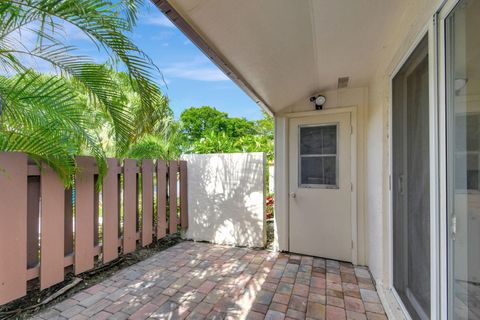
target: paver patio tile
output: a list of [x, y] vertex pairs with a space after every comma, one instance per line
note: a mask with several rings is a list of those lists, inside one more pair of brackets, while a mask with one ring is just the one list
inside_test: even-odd
[[306, 312], [307, 306], [307, 298], [305, 297], [300, 296], [292, 295], [288, 307], [289, 305], [289, 309], [291, 309], [296, 310], [302, 312]]
[[273, 310], [269, 310], [265, 316], [265, 320], [284, 320], [285, 318], [285, 313]]
[[104, 310], [110, 313], [114, 314], [120, 311], [127, 306], [127, 303], [123, 301], [114, 301], [116, 302], [111, 302], [113, 303], [104, 309]]
[[115, 313], [108, 318], [110, 320], [124, 320], [128, 319], [129, 315], [125, 313], [121, 312], [117, 312]]
[[168, 296], [172, 296], [176, 294], [178, 291], [177, 289], [171, 288], [167, 288], [161, 293]]
[[155, 310], [149, 317], [156, 318], [168, 319], [168, 316], [172, 315], [172, 313], [178, 306], [179, 305], [173, 302], [169, 301], [168, 301], [160, 307]]
[[294, 286], [293, 290], [293, 294], [296, 295], [306, 297], [308, 296], [309, 288], [309, 286], [307, 285], [296, 283]]
[[255, 301], [258, 303], [266, 305], [269, 305], [272, 301], [274, 294], [273, 292], [263, 290], [258, 293]]
[[327, 305], [326, 308], [326, 319], [329, 320], [345, 320], [346, 318], [346, 314], [345, 309], [329, 305]]
[[265, 318], [265, 314], [259, 313], [254, 311], [250, 311], [248, 315], [247, 316], [247, 320], [263, 320]]
[[281, 282], [289, 284], [294, 284], [296, 279], [295, 278], [287, 277], [283, 277], [280, 279], [280, 283]]
[[356, 284], [357, 282], [357, 280], [354, 274], [345, 273], [341, 273], [341, 278], [342, 282], [347, 283], [352, 283]]
[[62, 312], [72, 307], [73, 306], [78, 304], [78, 301], [70, 298], [70, 299], [65, 300], [61, 302], [54, 306], [54, 310], [55, 309], [59, 311]]
[[380, 303], [380, 300], [376, 291], [364, 289], [360, 289], [361, 296], [363, 301], [368, 302], [376, 303]]
[[101, 311], [92, 316], [88, 318], [90, 319], [95, 320], [105, 320], [109, 318], [112, 314], [109, 313], [105, 311]]
[[206, 281], [198, 287], [198, 291], [202, 293], [207, 294], [214, 288], [215, 288], [216, 284], [215, 282], [207, 280], [208, 281]]
[[344, 293], [341, 291], [333, 289], [327, 289], [326, 291], [326, 295], [329, 296], [338, 298], [342, 298], [344, 297]]
[[267, 305], [262, 304], [254, 303], [251, 308], [251, 310], [252, 310], [259, 313], [266, 314], [266, 313], [268, 310], [269, 306]]
[[321, 320], [326, 319], [373, 320], [385, 320], [386, 316], [372, 282], [368, 269], [354, 266], [348, 263], [296, 255], [229, 247], [202, 243], [184, 242], [157, 254], [137, 264], [120, 271], [107, 279], [38, 314], [34, 319], [148, 319], [220, 319], [224, 320], [251, 319], [294, 319]]
[[79, 302], [79, 306], [80, 305], [87, 308], [93, 305], [107, 296], [107, 294], [105, 293], [99, 292], [95, 294], [86, 299], [83, 300]]
[[365, 313], [365, 309], [363, 303], [361, 299], [360, 299], [347, 296], [344, 298], [345, 308], [347, 310], [358, 312], [361, 313]]
[[286, 316], [292, 319], [295, 319], [300, 320], [305, 319], [305, 313], [303, 312], [288, 308]]
[[201, 314], [205, 316], [208, 315], [213, 308], [213, 305], [205, 302], [202, 302], [198, 304], [193, 311], [194, 312]]
[[135, 320], [143, 320], [148, 318], [152, 313], [158, 309], [158, 305], [156, 305], [152, 303], [148, 303], [142, 307], [133, 314], [131, 315], [130, 319]]
[[310, 292], [308, 297], [308, 301], [309, 301], [317, 303], [326, 304], [326, 297], [324, 294], [320, 294], [312, 292]]
[[91, 296], [91, 295], [83, 291], [78, 293], [77, 293], [70, 298], [73, 299], [77, 301], [81, 301]]
[[87, 320], [90, 318], [81, 314], [78, 314], [70, 318], [68, 319], [70, 320]]
[[273, 302], [279, 303], [287, 305], [290, 299], [290, 295], [283, 294], [279, 293], [276, 293], [273, 297]]
[[288, 283], [280, 282], [277, 288], [277, 293], [280, 293], [290, 295], [292, 293], [293, 289], [293, 285]]
[[109, 300], [104, 299], [99, 301], [98, 302], [84, 310], [82, 313], [83, 314], [90, 317], [103, 310], [113, 303]]
[[360, 313], [352, 311], [346, 310], [347, 320], [367, 320], [366, 315], [364, 313]]
[[342, 284], [343, 290], [343, 292], [345, 296], [349, 296], [357, 298], [361, 298], [360, 291], [360, 289], [358, 285], [350, 283], [344, 283]]
[[327, 305], [335, 306], [337, 307], [344, 308], [345, 306], [344, 301], [343, 299], [331, 296], [327, 296]]
[[386, 316], [387, 315], [382, 314], [374, 313], [367, 312], [366, 315], [368, 320], [388, 320]]
[[375, 303], [365, 302], [364, 305], [365, 310], [368, 312], [384, 314], [384, 310], [382, 305], [378, 303]]
[[269, 282], [265, 283], [264, 282], [262, 289], [272, 292], [275, 292], [278, 286], [279, 285], [272, 283], [267, 283]]
[[270, 310], [273, 310], [281, 312], [286, 313], [288, 306], [284, 304], [273, 302], [269, 305]]
[[325, 318], [325, 312], [326, 306], [323, 304], [312, 302], [308, 302], [306, 316], [313, 319], [324, 320]]
[[[79, 305], [76, 305], [64, 311], [60, 314], [61, 313], [57, 313], [64, 317], [69, 318], [81, 313], [82, 311], [86, 309], [86, 308]], [[51, 318], [53, 318], [53, 315], [50, 315]], [[45, 319], [47, 319], [46, 317]]]

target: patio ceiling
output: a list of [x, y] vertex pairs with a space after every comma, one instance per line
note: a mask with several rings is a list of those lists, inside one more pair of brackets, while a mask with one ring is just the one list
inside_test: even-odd
[[289, 106], [308, 103], [308, 98], [313, 94], [337, 88], [338, 77], [350, 77], [349, 87], [367, 86], [375, 71], [376, 60], [386, 43], [387, 37], [397, 18], [402, 16], [411, 1], [397, 0], [344, 0], [340, 1], [322, 0], [301, 1], [281, 0], [246, 1], [202, 0], [154, 0], [162, 11], [188, 35], [200, 48], [253, 98], [257, 103], [275, 113]]

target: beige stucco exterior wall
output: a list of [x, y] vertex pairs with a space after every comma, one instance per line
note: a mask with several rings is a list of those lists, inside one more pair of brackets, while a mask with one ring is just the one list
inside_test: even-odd
[[[390, 90], [391, 78], [417, 42], [424, 36], [435, 14], [442, 4], [443, 0], [404, 0], [410, 2], [404, 12], [398, 12], [398, 19], [393, 26], [375, 66], [375, 74], [367, 88], [356, 88], [322, 92], [327, 98], [326, 108], [357, 106], [359, 113], [359, 143], [357, 168], [359, 189], [364, 189], [358, 196], [358, 263], [368, 265], [377, 284], [381, 296], [391, 317], [395, 319], [405, 318], [389, 289], [391, 279], [390, 250], [390, 195], [389, 184], [390, 162], [390, 148], [389, 135], [391, 94]], [[288, 146], [284, 138], [288, 136], [288, 113], [299, 113], [312, 110], [313, 106], [306, 101], [285, 109], [276, 115], [276, 213], [279, 249], [288, 250], [288, 175], [283, 174], [288, 170]]]
[[405, 12], [401, 13], [379, 57], [376, 71], [369, 88], [369, 94], [367, 122], [367, 168], [366, 172], [367, 180], [367, 193], [366, 210], [369, 223], [367, 231], [369, 252], [368, 257], [368, 265], [376, 281], [378, 290], [390, 318], [399, 319], [405, 318], [390, 289], [392, 279], [390, 213], [391, 204], [389, 187], [390, 163], [390, 132], [391, 80], [395, 73], [419, 40], [426, 34], [435, 14], [442, 4], [442, 0], [415, 0], [410, 2]]
[[[370, 269], [377, 282], [388, 284], [390, 280], [389, 245], [390, 245], [389, 220], [390, 203], [389, 196], [389, 165], [390, 161], [389, 150], [389, 135], [391, 94], [390, 90], [391, 78], [398, 67], [403, 61], [415, 44], [428, 29], [428, 25], [441, 4], [442, 0], [416, 0], [411, 1], [405, 12], [401, 13], [395, 27], [392, 31], [378, 61], [376, 73], [369, 87], [369, 95], [367, 123], [367, 143], [368, 147], [367, 170], [367, 208], [369, 224], [368, 228], [370, 253], [368, 258]], [[379, 163], [381, 163], [382, 170], [379, 170]]]

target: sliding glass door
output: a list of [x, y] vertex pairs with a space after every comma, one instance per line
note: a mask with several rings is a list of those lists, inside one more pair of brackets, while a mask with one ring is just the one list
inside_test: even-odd
[[428, 57], [428, 38], [425, 37], [399, 71], [393, 80], [392, 131], [392, 179], [393, 213], [393, 285], [403, 304], [413, 319], [428, 319], [430, 315], [430, 209], [429, 116], [429, 80]]
[[447, 129], [447, 199], [448, 221], [448, 297], [449, 319], [480, 319], [480, 0], [464, 0], [459, 2], [445, 20], [446, 46], [446, 95]]

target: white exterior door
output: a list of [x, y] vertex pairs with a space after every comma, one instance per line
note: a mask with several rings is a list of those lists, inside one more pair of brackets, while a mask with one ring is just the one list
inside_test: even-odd
[[321, 115], [305, 118], [291, 118], [289, 128], [289, 170], [290, 180], [289, 231], [290, 251], [298, 253], [345, 261], [352, 261], [352, 210], [351, 195], [352, 190], [351, 175], [352, 160], [351, 155], [351, 136], [352, 130], [350, 113], [341, 113]]

